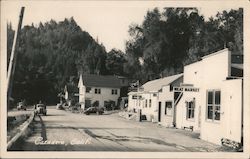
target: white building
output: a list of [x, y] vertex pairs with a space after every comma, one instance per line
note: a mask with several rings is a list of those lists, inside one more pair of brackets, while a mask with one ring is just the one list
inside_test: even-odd
[[118, 104], [118, 99], [120, 96], [120, 90], [121, 84], [120, 86], [120, 81], [117, 77], [113, 76], [106, 76], [87, 74], [89, 75], [80, 75], [79, 82], [78, 81], [79, 95], [79, 104], [80, 102], [82, 108], [85, 109], [89, 107], [94, 104], [98, 106], [104, 107], [111, 103], [114, 106]]
[[176, 117], [174, 122], [177, 128], [190, 128], [196, 131], [200, 132], [201, 139], [218, 144], [221, 144], [221, 140], [225, 138], [236, 142], [240, 143], [242, 138], [242, 113], [243, 103], [242, 99], [243, 95], [243, 78], [234, 76], [242, 76], [243, 69], [242, 64], [231, 64], [231, 52], [225, 49], [203, 57], [202, 60], [186, 66], [184, 68], [184, 77], [183, 84], [179, 87], [174, 88], [175, 93], [178, 93], [179, 99], [175, 109]]
[[176, 75], [168, 77], [168, 80], [169, 78], [171, 82], [169, 84], [165, 85], [159, 90], [158, 105], [158, 123], [164, 126], [169, 127], [173, 127], [174, 125], [174, 119], [175, 115], [174, 106], [175, 105], [177, 100], [179, 100], [175, 98], [177, 97], [176, 93], [174, 93], [173, 88], [180, 86], [183, 82], [183, 74], [180, 74]]
[[[139, 90], [135, 92], [129, 92], [128, 95], [129, 95], [128, 100], [128, 110], [134, 110], [136, 111], [141, 110], [141, 114], [146, 116], [147, 120], [150, 121], [156, 122], [160, 122], [163, 124], [167, 123], [168, 114], [165, 113], [165, 109], [173, 109], [168, 106], [164, 105], [165, 103], [169, 102], [173, 103], [174, 97], [173, 93], [174, 93], [172, 90], [174, 86], [179, 86], [179, 85], [182, 81], [183, 74], [179, 74], [177, 75], [171, 76], [158, 79], [151, 81], [148, 82], [141, 86]], [[168, 113], [172, 111], [168, 110]], [[172, 123], [171, 120], [170, 123]]]

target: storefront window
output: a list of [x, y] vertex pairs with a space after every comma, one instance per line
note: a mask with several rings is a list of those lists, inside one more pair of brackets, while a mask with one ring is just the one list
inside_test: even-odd
[[216, 105], [220, 104], [220, 91], [215, 91], [215, 103]]
[[172, 114], [172, 102], [170, 101], [166, 101], [165, 104], [165, 115], [171, 116]]
[[221, 96], [221, 92], [218, 90], [209, 90], [207, 93], [207, 119], [216, 120], [220, 120], [220, 112]]
[[215, 106], [215, 114], [213, 115], [215, 115], [214, 119], [216, 120], [220, 120], [220, 106]]
[[207, 118], [209, 119], [213, 119], [213, 106], [211, 105], [212, 106], [208, 105]]
[[210, 92], [209, 90], [208, 95], [208, 104], [213, 104], [213, 92]]
[[194, 105], [194, 101], [189, 101], [191, 102], [186, 102], [187, 106], [187, 114], [186, 118], [189, 119], [193, 119], [194, 117], [194, 112], [195, 106]]

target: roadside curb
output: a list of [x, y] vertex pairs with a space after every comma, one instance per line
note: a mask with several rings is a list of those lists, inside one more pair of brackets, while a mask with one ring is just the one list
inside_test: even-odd
[[34, 111], [30, 116], [28, 120], [26, 120], [23, 124], [19, 126], [20, 132], [19, 132], [12, 138], [11, 139], [7, 144], [7, 150], [8, 150], [19, 140], [24, 137], [28, 135], [29, 132], [28, 129], [29, 126], [33, 120], [35, 116]]

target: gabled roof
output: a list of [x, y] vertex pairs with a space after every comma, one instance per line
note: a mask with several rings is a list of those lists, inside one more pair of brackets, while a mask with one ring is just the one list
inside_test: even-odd
[[108, 75], [104, 76], [104, 75], [85, 74], [80, 76], [83, 76], [81, 77], [80, 77], [78, 85], [78, 88], [81, 84], [81, 79], [82, 77], [82, 81], [83, 85], [87, 86], [88, 87], [99, 87], [116, 88], [120, 88], [121, 86], [120, 81], [116, 76]]
[[82, 75], [80, 75], [78, 85], [78, 87], [83, 86], [83, 82]]
[[162, 78], [154, 80], [148, 82], [143, 85], [142, 86], [145, 92], [146, 90], [146, 92], [149, 91], [147, 92], [152, 91], [156, 91], [160, 90], [163, 86], [169, 85], [175, 81], [176, 80], [183, 76], [183, 73], [175, 75]]
[[[229, 52], [228, 48], [226, 48], [221, 50], [220, 50], [213, 53], [211, 53], [200, 58], [204, 59], [215, 55], [216, 55], [226, 51]], [[230, 55], [231, 55], [231, 54], [230, 53]]]

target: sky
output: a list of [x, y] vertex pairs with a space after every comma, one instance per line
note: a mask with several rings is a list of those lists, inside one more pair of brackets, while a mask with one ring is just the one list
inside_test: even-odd
[[31, 1], [3, 0], [1, 8], [1, 24], [6, 24], [7, 22], [11, 22], [15, 30], [16, 28], [21, 7], [23, 5], [25, 9], [22, 26], [34, 24], [36, 27], [40, 22], [44, 23], [52, 19], [58, 22], [68, 18], [73, 17], [79, 26], [84, 30], [90, 33], [91, 36], [95, 39], [98, 37], [99, 42], [103, 44], [108, 52], [113, 48], [119, 49], [125, 52], [125, 42], [129, 39], [128, 30], [129, 27], [132, 23], [141, 24], [147, 11], [157, 7], [161, 10], [163, 7], [197, 7], [202, 15], [207, 19], [211, 16], [215, 16], [218, 11], [220, 11], [240, 8], [241, 4], [237, 4], [221, 2], [195, 2], [193, 3], [182, 1], [173, 2], [169, 1], [85, 1], [78, 1], [80, 0], [70, 1], [65, 0], [63, 1], [46, 1], [42, 0], [38, 1]]

